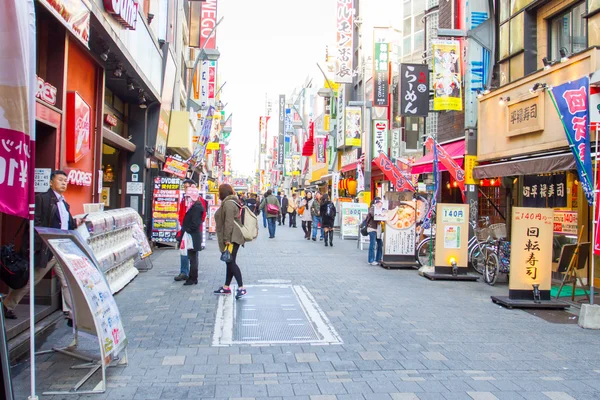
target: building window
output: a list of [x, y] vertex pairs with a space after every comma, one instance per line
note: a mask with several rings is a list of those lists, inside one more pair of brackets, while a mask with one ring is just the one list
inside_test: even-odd
[[[497, 0], [497, 8], [499, 11], [499, 47], [498, 52], [500, 68], [500, 85], [504, 85], [522, 77], [536, 70], [535, 60], [536, 48], [535, 40], [529, 40], [535, 38], [536, 32], [536, 18], [535, 13], [528, 12], [525, 8], [533, 2], [533, 0]], [[527, 35], [527, 42], [525, 39]]]
[[568, 54], [579, 53], [587, 48], [587, 38], [586, 21], [584, 18], [586, 11], [585, 1], [563, 12], [549, 20], [549, 29], [550, 33], [549, 38], [550, 60], [556, 60], [560, 59], [560, 49], [564, 47]]

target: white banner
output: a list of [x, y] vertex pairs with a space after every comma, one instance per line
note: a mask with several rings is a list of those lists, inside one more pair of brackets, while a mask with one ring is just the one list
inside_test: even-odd
[[340, 83], [352, 83], [353, 67], [353, 15], [354, 11], [353, 4], [353, 0], [337, 0], [337, 42], [336, 40], [337, 53], [335, 67], [335, 82]]
[[345, 146], [345, 110], [345, 90], [343, 85], [338, 88], [337, 107], [336, 111], [337, 113], [337, 122], [336, 126], [337, 140], [336, 144], [339, 149]]
[[376, 158], [381, 152], [385, 153], [387, 156], [388, 150], [388, 139], [387, 141], [388, 133], [388, 120], [373, 120], [373, 143], [372, 158]]

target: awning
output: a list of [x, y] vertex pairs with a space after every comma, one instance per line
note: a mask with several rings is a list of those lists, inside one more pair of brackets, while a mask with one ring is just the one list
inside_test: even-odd
[[341, 172], [348, 172], [354, 170], [356, 170], [357, 166], [357, 162], [354, 162], [345, 166], [341, 167]]
[[[465, 151], [465, 140], [461, 140], [441, 145], [441, 146], [462, 169], [463, 166], [463, 162]], [[411, 174], [416, 175], [416, 174], [431, 173], [433, 172], [433, 152], [430, 152], [413, 164], [411, 168]], [[442, 163], [438, 161], [438, 167], [440, 171], [447, 171], [447, 168]]]
[[576, 169], [576, 163], [572, 153], [568, 153], [535, 158], [530, 158], [519, 160], [510, 161], [478, 166], [473, 169], [473, 176], [477, 179], [492, 178], [508, 176], [515, 176], [541, 174], [546, 173], [560, 171], [572, 170]]
[[118, 149], [127, 151], [131, 152], [135, 152], [137, 146], [125, 138], [114, 132], [106, 128], [103, 128], [103, 141], [114, 147], [118, 148]]

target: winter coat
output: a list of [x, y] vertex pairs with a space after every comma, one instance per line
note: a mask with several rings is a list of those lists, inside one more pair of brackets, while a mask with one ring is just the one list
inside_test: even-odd
[[311, 209], [314, 203], [314, 199], [312, 199], [307, 201], [307, 199], [303, 199], [301, 205], [303, 205], [305, 208], [304, 212], [301, 217], [302, 221], [306, 221], [308, 222], [312, 221], [312, 216]]
[[[333, 226], [335, 218], [336, 212], [335, 205], [330, 201], [321, 204], [320, 209], [320, 213], [322, 220], [323, 225], [328, 226]], [[330, 217], [326, 216], [327, 208], [330, 203], [333, 207], [333, 216]]]
[[[260, 205], [260, 210], [265, 213], [266, 213], [268, 219], [269, 218], [277, 218], [279, 214], [280, 216], [281, 214], [281, 206], [276, 196], [272, 195], [263, 199]], [[267, 213], [266, 206], [267, 204], [271, 204], [275, 205], [279, 208], [279, 212], [278, 215], [275, 215]]]
[[241, 231], [234, 222], [241, 224], [239, 213], [241, 205], [237, 196], [235, 195], [230, 195], [223, 201], [220, 207], [215, 214], [216, 231], [219, 248], [221, 252], [225, 251], [225, 243], [236, 243], [240, 245], [245, 245], [245, 240]]
[[289, 199], [286, 197], [282, 197], [281, 202], [281, 212], [283, 213], [287, 213], [287, 209], [289, 204]]
[[202, 202], [198, 200], [192, 206], [186, 213], [183, 220], [182, 226], [182, 230], [187, 233], [192, 237], [193, 245], [193, 250], [197, 251], [201, 251], [202, 239], [201, 228], [205, 212]]
[[318, 200], [314, 199], [312, 204], [310, 208], [311, 212], [311, 215], [314, 217], [320, 217], [320, 203]]

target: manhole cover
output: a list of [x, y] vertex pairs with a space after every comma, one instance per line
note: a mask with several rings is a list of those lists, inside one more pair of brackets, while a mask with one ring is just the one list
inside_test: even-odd
[[168, 270], [166, 271], [162, 271], [158, 274], [160, 275], [175, 276], [180, 274], [180, 270]]
[[290, 280], [278, 279], [261, 279], [263, 280], [258, 280], [259, 283], [266, 284], [288, 284], [292, 282]]

